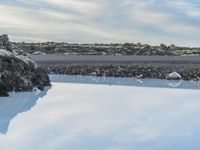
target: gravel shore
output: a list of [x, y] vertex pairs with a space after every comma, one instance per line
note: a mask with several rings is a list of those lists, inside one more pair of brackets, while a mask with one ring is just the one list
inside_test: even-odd
[[48, 73], [51, 74], [55, 74], [76, 75], [83, 75], [98, 76], [119, 77], [123, 77], [142, 78], [149, 78], [162, 79], [166, 79], [166, 75], [175, 72], [179, 73], [182, 77], [183, 80], [191, 80], [198, 81], [200, 76], [200, 66], [197, 64], [190, 65], [186, 64], [159, 64], [153, 63], [155, 64], [134, 64], [114, 65], [98, 65], [90, 64], [92, 65], [71, 64], [40, 64], [40, 67], [47, 69]]
[[47, 55], [42, 56], [31, 56], [31, 58], [37, 62], [39, 66], [47, 70], [49, 74], [55, 74], [78, 75], [102, 76], [115, 77], [122, 77], [141, 78], [145, 78], [166, 79], [167, 75], [173, 72], [180, 74], [183, 80], [192, 80], [196, 81], [200, 80], [200, 57], [185, 57], [177, 56], [179, 57], [167, 56], [69, 56]]

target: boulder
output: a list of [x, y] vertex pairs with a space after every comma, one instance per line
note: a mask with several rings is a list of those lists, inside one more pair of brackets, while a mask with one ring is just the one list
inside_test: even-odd
[[166, 75], [166, 79], [171, 80], [180, 80], [182, 78], [180, 74], [176, 72], [172, 72], [172, 73]]
[[160, 48], [163, 50], [167, 50], [167, 46], [163, 44], [160, 44]]
[[9, 51], [13, 51], [11, 49], [11, 43], [9, 41], [8, 35], [6, 34], [4, 34], [0, 36], [0, 49], [4, 49]]
[[177, 50], [177, 47], [173, 44], [172, 44], [167, 48], [170, 50]]
[[37, 88], [41, 90], [43, 90], [45, 86], [49, 86], [50, 85], [50, 81], [47, 73], [44, 69], [38, 68], [36, 64], [32, 60], [25, 56], [18, 55], [9, 51], [1, 49], [0, 50], [0, 96], [7, 96], [8, 92], [15, 91], [29, 91], [36, 87]]

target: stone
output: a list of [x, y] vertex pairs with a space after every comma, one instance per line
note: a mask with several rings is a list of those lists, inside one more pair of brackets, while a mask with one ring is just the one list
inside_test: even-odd
[[169, 50], [176, 50], [178, 48], [173, 44], [172, 43], [169, 47], [168, 46]]
[[160, 48], [163, 50], [167, 50], [167, 46], [163, 44], [160, 44]]
[[0, 49], [6, 49], [4, 50], [13, 51], [11, 49], [11, 45], [9, 41], [8, 35], [6, 34], [4, 34], [0, 36]]
[[171, 80], [180, 80], [182, 78], [180, 74], [176, 72], [172, 72], [172, 73], [166, 75], [166, 79]]
[[35, 88], [35, 87], [43, 91], [45, 86], [50, 86], [50, 81], [47, 73], [45, 69], [39, 68], [37, 66], [32, 60], [25, 56], [18, 55], [12, 52], [6, 50], [0, 49], [0, 96], [8, 96], [8, 92], [17, 91], [29, 91]]

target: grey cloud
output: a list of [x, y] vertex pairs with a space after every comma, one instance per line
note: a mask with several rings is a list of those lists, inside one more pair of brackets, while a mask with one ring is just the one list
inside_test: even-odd
[[[0, 4], [1, 11], [0, 18], [0, 31], [3, 33], [7, 33], [11, 35], [11, 39], [17, 41], [51, 41], [84, 42], [90, 43], [97, 42], [102, 42], [106, 43], [113, 42], [138, 42], [147, 43], [155, 45], [162, 43], [171, 44], [169, 43], [174, 43], [178, 45], [189, 45], [200, 46], [199, 42], [197, 39], [200, 32], [199, 28], [198, 28], [200, 21], [198, 14], [200, 11], [197, 6], [197, 3], [194, 3], [183, 0], [176, 0], [172, 1], [160, 0], [83, 0], [42, 0], [29, 1], [21, 0], [10, 0], [8, 1], [1, 1]], [[183, 4], [186, 7], [179, 7]], [[192, 15], [188, 14], [193, 11]]]

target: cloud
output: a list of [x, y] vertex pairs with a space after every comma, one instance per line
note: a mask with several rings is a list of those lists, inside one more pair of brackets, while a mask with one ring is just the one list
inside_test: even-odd
[[7, 33], [11, 36], [11, 40], [18, 41], [31, 41], [35, 42], [40, 41], [58, 41], [77, 42], [81, 43], [85, 42], [89, 43], [98, 42], [104, 43], [117, 42], [137, 42], [148, 43], [153, 45], [157, 45], [161, 43], [169, 44], [174, 43], [178, 45], [200, 46], [198, 39], [200, 32], [199, 26], [200, 22], [200, 9], [198, 1], [174, 0], [172, 1], [162, 0], [37, 0], [33, 1], [19, 0], [10, 0], [6, 1], [4, 0], [0, 2], [0, 31], [3, 33]]

